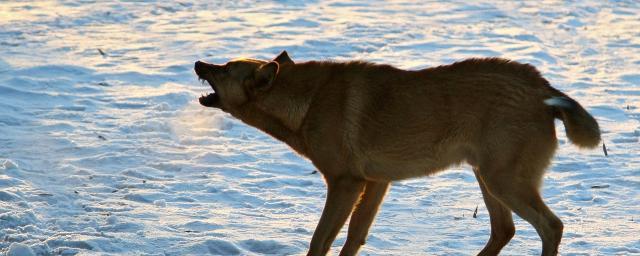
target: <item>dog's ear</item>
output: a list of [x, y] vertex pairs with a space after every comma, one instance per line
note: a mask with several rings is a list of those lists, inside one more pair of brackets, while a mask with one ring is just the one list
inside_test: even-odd
[[266, 90], [270, 88], [278, 73], [279, 69], [279, 65], [276, 61], [271, 61], [271, 62], [261, 65], [257, 70], [255, 74], [255, 88], [259, 90]]
[[286, 50], [284, 50], [272, 61], [274, 61], [281, 65], [286, 64], [294, 64], [293, 60], [290, 58]]

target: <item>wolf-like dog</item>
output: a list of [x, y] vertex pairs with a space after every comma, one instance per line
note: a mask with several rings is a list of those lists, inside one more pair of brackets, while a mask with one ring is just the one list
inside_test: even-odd
[[543, 202], [539, 189], [543, 174], [557, 147], [554, 119], [562, 119], [568, 139], [580, 148], [593, 148], [600, 144], [600, 131], [596, 120], [577, 102], [550, 85], [533, 66], [499, 58], [475, 58], [437, 67], [408, 71], [389, 66], [358, 61], [348, 62], [314, 61], [295, 63], [285, 51], [272, 60], [237, 59], [221, 65], [197, 61], [194, 69], [199, 78], [208, 82], [214, 92], [199, 98], [200, 105], [220, 109], [286, 143], [298, 153], [308, 158], [323, 176], [328, 189], [325, 206], [310, 243], [308, 255], [325, 255], [349, 215], [348, 237], [339, 255], [355, 255], [363, 244], [390, 182], [433, 174], [453, 165], [467, 163], [471, 166], [479, 184], [490, 218], [491, 230], [490, 239], [478, 255], [497, 255], [515, 234], [512, 211], [534, 226], [542, 241], [542, 255], [557, 255], [564, 225]]

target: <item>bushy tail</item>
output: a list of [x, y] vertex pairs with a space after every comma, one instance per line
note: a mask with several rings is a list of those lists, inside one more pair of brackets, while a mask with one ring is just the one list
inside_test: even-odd
[[553, 107], [556, 111], [556, 117], [563, 121], [568, 139], [579, 147], [588, 148], [593, 148], [599, 145], [600, 139], [600, 132], [598, 123], [577, 101], [565, 96], [558, 97], [553, 97], [544, 101], [545, 104]]

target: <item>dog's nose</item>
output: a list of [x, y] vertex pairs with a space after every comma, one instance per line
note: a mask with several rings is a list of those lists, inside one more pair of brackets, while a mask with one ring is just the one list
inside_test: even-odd
[[194, 67], [195, 72], [200, 75], [204, 73], [203, 72], [207, 69], [205, 69], [208, 64], [208, 63], [201, 61], [196, 61]]
[[197, 70], [198, 69], [202, 69], [200, 68], [204, 67], [205, 63], [201, 61], [200, 62], [199, 60], [195, 62], [195, 66], [193, 67]]

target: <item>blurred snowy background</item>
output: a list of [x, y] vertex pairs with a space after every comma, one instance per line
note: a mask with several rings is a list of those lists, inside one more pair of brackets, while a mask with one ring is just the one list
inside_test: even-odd
[[[599, 120], [609, 155], [605, 157], [601, 150], [581, 151], [566, 142], [563, 126], [558, 122], [559, 152], [545, 178], [544, 198], [565, 223], [565, 235], [560, 249], [562, 255], [640, 255], [640, 4], [636, 1], [245, 1], [121, 1], [68, 1], [0, 1], [0, 254], [15, 255], [293, 255], [304, 254], [324, 203], [325, 187], [314, 167], [278, 142], [219, 111], [198, 105], [196, 97], [210, 89], [198, 83], [192, 70], [194, 60], [221, 62], [237, 57], [271, 58], [284, 49], [296, 60], [365, 60], [416, 69], [448, 63], [470, 57], [499, 56], [535, 65], [552, 84], [581, 102]], [[475, 178], [466, 165], [429, 177], [395, 183], [382, 208], [361, 255], [475, 255], [489, 238], [489, 220]], [[503, 251], [504, 255], [539, 255], [541, 243], [533, 227], [516, 217], [517, 235]], [[346, 237], [342, 231], [332, 249], [336, 254]], [[478, 217], [471, 216], [478, 206]]]

